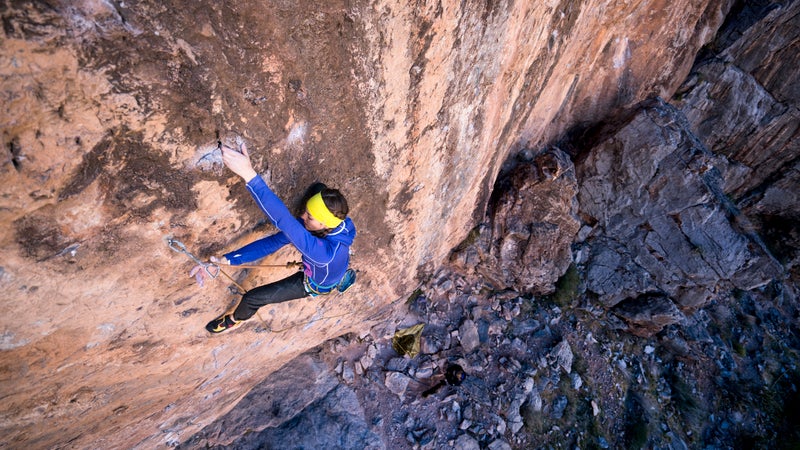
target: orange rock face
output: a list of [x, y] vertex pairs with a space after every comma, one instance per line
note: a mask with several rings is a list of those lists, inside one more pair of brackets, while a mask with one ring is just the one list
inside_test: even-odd
[[[5, 441], [14, 447], [149, 448], [177, 443], [233, 406], [253, 385], [294, 356], [328, 338], [390, 320], [394, 311], [465, 235], [483, 211], [495, 178], [507, 155], [525, 145], [535, 147], [578, 131], [652, 94], [669, 96], [684, 78], [697, 51], [719, 27], [729, 2], [446, 2], [409, 4], [405, 2], [137, 2], [82, 1], [1, 5], [0, 79], [3, 162], [0, 174], [0, 288], [4, 294], [0, 425]], [[360, 272], [359, 283], [344, 296], [301, 300], [263, 309], [254, 322], [224, 336], [208, 336], [202, 325], [237, 300], [224, 276], [201, 290], [186, 275], [193, 262], [166, 246], [166, 238], [179, 239], [200, 259], [219, 254], [273, 231], [235, 176], [223, 168], [215, 149], [217, 140], [248, 143], [256, 166], [280, 197], [292, 205], [315, 180], [339, 188], [347, 195], [359, 231], [352, 262]], [[248, 288], [287, 275], [279, 270], [228, 271], [237, 282]], [[263, 262], [281, 263], [296, 257], [287, 250]]]

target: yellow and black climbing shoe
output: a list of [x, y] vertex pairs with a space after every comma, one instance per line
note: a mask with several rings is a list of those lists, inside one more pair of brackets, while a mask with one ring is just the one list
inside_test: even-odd
[[220, 333], [229, 330], [238, 326], [242, 321], [235, 321], [232, 314], [227, 313], [213, 320], [207, 324], [205, 328], [212, 333]]

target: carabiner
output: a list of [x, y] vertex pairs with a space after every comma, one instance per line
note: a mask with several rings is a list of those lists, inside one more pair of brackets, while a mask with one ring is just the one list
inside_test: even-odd
[[[203, 266], [205, 270], [212, 278], [216, 278], [219, 273], [219, 268], [216, 264], [212, 263], [204, 262], [199, 259], [189, 251], [183, 243], [175, 239], [171, 238], [167, 238], [167, 242], [169, 247], [174, 251], [185, 254], [190, 258], [197, 264]], [[212, 273], [208, 268], [209, 264], [217, 267], [216, 274]]]

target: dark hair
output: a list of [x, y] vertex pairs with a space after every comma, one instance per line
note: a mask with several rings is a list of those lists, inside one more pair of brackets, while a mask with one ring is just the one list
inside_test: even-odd
[[346, 200], [339, 190], [333, 189], [325, 187], [327, 188], [322, 189], [321, 194], [325, 206], [329, 209], [332, 214], [340, 219], [344, 220], [349, 212], [349, 208]]
[[[315, 182], [307, 189], [301, 200], [301, 202], [298, 206], [298, 217], [305, 211], [307, 201], [317, 193], [321, 193], [323, 201], [326, 207], [337, 217], [344, 220], [349, 212], [349, 207], [345, 198], [339, 190], [329, 188], [324, 184], [320, 182]], [[318, 237], [324, 237], [332, 230], [328, 229], [322, 229], [324, 230], [312, 231], [311, 234]]]

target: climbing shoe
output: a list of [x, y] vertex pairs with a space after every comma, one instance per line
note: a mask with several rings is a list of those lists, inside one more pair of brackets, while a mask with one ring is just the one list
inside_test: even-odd
[[213, 320], [206, 325], [206, 330], [212, 333], [220, 333], [229, 330], [238, 326], [242, 322], [233, 320], [233, 314], [227, 313]]

